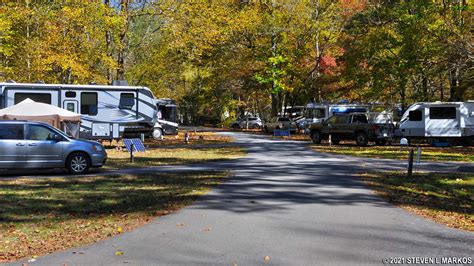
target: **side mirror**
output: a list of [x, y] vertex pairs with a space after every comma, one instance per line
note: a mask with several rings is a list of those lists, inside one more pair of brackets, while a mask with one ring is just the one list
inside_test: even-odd
[[53, 139], [54, 140], [58, 142], [63, 141], [64, 140], [62, 136], [58, 134], [54, 134]]

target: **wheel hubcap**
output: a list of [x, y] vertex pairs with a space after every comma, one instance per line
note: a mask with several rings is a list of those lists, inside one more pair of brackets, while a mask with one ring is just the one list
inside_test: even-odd
[[71, 168], [76, 172], [81, 172], [85, 170], [87, 166], [87, 162], [85, 158], [81, 156], [75, 156], [71, 161]]

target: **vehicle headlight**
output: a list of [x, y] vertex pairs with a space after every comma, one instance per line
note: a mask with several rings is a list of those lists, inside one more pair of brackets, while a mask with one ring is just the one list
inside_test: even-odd
[[94, 145], [93, 148], [94, 151], [96, 151], [100, 152], [104, 150], [104, 148], [100, 145]]

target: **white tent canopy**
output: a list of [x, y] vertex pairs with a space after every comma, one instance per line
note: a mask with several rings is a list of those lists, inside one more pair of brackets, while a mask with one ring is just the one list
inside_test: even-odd
[[50, 124], [55, 127], [61, 129], [62, 123], [70, 122], [75, 123], [79, 123], [81, 120], [81, 115], [58, 107], [43, 103], [36, 102], [28, 98], [21, 102], [13, 106], [8, 107], [0, 110], [0, 119], [7, 120], [24, 120], [44, 122]]

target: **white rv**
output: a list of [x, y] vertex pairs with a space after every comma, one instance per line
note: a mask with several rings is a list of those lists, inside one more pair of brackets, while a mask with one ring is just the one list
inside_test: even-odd
[[147, 135], [152, 135], [156, 121], [157, 109], [154, 100], [154, 95], [147, 87], [121, 86], [91, 85], [36, 84], [30, 83], [0, 83], [0, 109], [14, 105], [28, 98], [34, 101], [53, 105], [81, 114], [81, 122], [80, 137], [88, 139], [116, 139], [128, 135], [143, 133]]
[[472, 143], [474, 136], [474, 100], [467, 102], [437, 102], [417, 103], [410, 106], [404, 114], [400, 122], [400, 130], [402, 135], [407, 138], [434, 138], [466, 140]]

